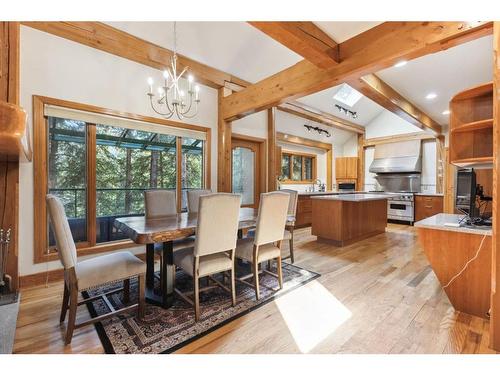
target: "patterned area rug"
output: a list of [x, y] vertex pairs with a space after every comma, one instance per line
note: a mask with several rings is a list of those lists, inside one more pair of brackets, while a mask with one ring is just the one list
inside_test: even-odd
[[[231, 304], [231, 296], [221, 288], [215, 288], [200, 294], [201, 318], [197, 324], [194, 319], [194, 308], [177, 296], [173, 306], [167, 310], [147, 303], [145, 317], [142, 322], [137, 320], [134, 313], [120, 315], [96, 324], [95, 326], [106, 353], [126, 354], [155, 353], [170, 353], [226, 324], [235, 319], [315, 279], [321, 275], [283, 262], [283, 273], [284, 285], [282, 290], [278, 290], [278, 283], [276, 278], [264, 273], [260, 275], [261, 295], [259, 301], [255, 301], [255, 293], [253, 289], [241, 283], [236, 282], [237, 294], [237, 303], [234, 308]], [[176, 276], [176, 287], [183, 291], [193, 290], [192, 278], [178, 270]], [[87, 303], [91, 316], [101, 315], [109, 311], [102, 299]], [[115, 308], [123, 307], [122, 296], [121, 292], [107, 296]], [[116, 284], [83, 293], [85, 298], [120, 286]], [[130, 302], [136, 301], [137, 291], [137, 281], [131, 281]], [[237, 275], [243, 275], [249, 273], [249, 267], [245, 264], [240, 264], [237, 271]], [[206, 281], [202, 280], [200, 286], [205, 286]]]

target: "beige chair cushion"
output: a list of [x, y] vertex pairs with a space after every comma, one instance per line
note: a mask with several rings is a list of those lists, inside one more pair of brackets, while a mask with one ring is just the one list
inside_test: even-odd
[[[212, 254], [200, 257], [199, 268], [199, 277], [201, 277], [217, 273], [232, 269], [233, 264], [228, 253], [224, 252]], [[194, 258], [194, 247], [186, 248], [174, 252], [174, 264], [180, 267], [191, 276], [193, 276]]]
[[[253, 257], [253, 250], [254, 244], [252, 238], [245, 238], [247, 239], [238, 240], [236, 252], [236, 257], [242, 259], [252, 262], [254, 262]], [[274, 243], [271, 243], [260, 246], [259, 247], [257, 264], [271, 259], [279, 258], [280, 254], [280, 250]]]
[[177, 251], [185, 248], [194, 247], [195, 239], [195, 237], [191, 236], [183, 239], [173, 241], [173, 251]]
[[210, 190], [188, 190], [187, 193], [187, 206], [188, 212], [195, 213], [199, 212], [199, 200], [200, 196], [212, 194]]
[[56, 245], [58, 250], [58, 256], [64, 268], [67, 269], [74, 267], [77, 262], [77, 254], [76, 249], [72, 235], [62, 202], [55, 195], [48, 194], [46, 197], [47, 206], [51, 223], [56, 241]]
[[116, 281], [127, 279], [134, 276], [146, 273], [146, 264], [129, 252], [123, 251], [109, 254], [82, 261], [76, 264], [75, 269], [78, 285], [78, 290], [85, 290]]
[[175, 191], [169, 190], [150, 190], [144, 191], [145, 205], [145, 217], [148, 219], [152, 219], [165, 216], [171, 215], [175, 215], [177, 212], [177, 208], [176, 195]]

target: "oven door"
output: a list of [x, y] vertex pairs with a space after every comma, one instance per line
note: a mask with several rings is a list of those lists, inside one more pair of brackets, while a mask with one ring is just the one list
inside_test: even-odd
[[404, 201], [388, 200], [388, 217], [389, 219], [406, 221], [413, 222], [414, 219], [413, 214], [413, 202], [409, 201]]

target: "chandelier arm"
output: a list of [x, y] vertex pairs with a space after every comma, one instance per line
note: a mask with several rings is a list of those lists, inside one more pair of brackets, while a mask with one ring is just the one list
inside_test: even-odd
[[185, 115], [190, 112], [190, 111], [192, 107], [193, 100], [193, 96], [192, 94], [188, 95], [190, 96], [190, 100], [188, 108], [184, 111], [182, 111], [182, 114]]
[[182, 115], [186, 118], [190, 118], [188, 119], [195, 117], [198, 113], [198, 105], [196, 101], [195, 104], [195, 108], [194, 113], [190, 115], [184, 114]]
[[173, 112], [168, 113], [162, 112], [156, 109], [153, 102], [153, 98], [154, 97], [150, 96], [150, 104], [153, 111], [158, 114], [162, 116], [167, 118], [167, 119], [172, 117], [173, 113]]
[[169, 112], [169, 113], [173, 114], [174, 110], [170, 106], [168, 98], [168, 91], [170, 90], [166, 90], [165, 95], [165, 103], [167, 108]]

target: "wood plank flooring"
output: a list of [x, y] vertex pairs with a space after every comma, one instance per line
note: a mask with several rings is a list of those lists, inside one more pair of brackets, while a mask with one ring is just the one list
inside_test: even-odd
[[[496, 353], [488, 348], [489, 334], [489, 322], [473, 316], [455, 312], [439, 284], [418, 243], [415, 229], [408, 226], [389, 224], [387, 232], [343, 248], [317, 243], [309, 228], [296, 231], [295, 259], [297, 265], [322, 274], [320, 278], [242, 317], [182, 348], [178, 353]], [[103, 353], [98, 336], [92, 326], [76, 331], [72, 344], [64, 347], [62, 338], [64, 327], [59, 325], [58, 318], [62, 295], [62, 283], [54, 283], [50, 285], [23, 290], [14, 349], [15, 353]], [[87, 316], [86, 308], [79, 308], [79, 316]]]

